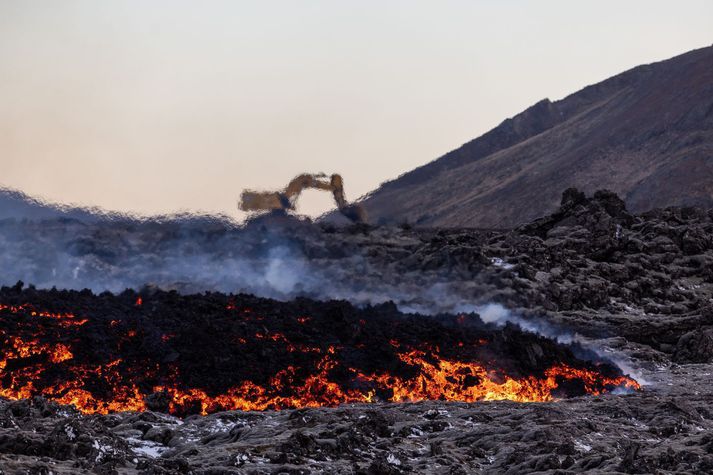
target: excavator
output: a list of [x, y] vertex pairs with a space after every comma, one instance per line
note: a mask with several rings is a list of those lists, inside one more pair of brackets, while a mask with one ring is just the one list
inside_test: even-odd
[[344, 194], [342, 177], [338, 174], [333, 174], [328, 179], [324, 173], [318, 174], [301, 174], [294, 178], [282, 192], [260, 192], [244, 190], [239, 203], [239, 208], [244, 211], [253, 212], [281, 210], [294, 210], [297, 198], [304, 189], [312, 188], [332, 192], [339, 211], [347, 218], [354, 223], [367, 223], [367, 216], [363, 207], [359, 203], [348, 204]]

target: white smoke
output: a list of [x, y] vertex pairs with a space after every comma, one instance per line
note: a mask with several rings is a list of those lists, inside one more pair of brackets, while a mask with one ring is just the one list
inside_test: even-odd
[[[147, 284], [188, 293], [206, 291], [241, 292], [283, 300], [304, 296], [320, 299], [343, 299], [357, 305], [373, 305], [393, 301], [402, 312], [429, 315], [448, 314], [478, 314], [484, 323], [497, 326], [513, 324], [526, 331], [552, 338], [563, 344], [575, 344], [617, 364], [641, 382], [643, 378], [622, 355], [616, 354], [577, 334], [552, 325], [541, 318], [524, 317], [476, 292], [472, 287], [435, 272], [419, 272], [393, 275], [352, 249], [341, 258], [333, 258], [326, 249], [317, 249], [317, 255], [307, 255], [292, 230], [260, 228], [242, 229], [227, 221], [194, 217], [160, 221], [140, 221], [119, 217], [79, 221], [65, 217], [32, 221], [0, 218], [0, 285], [13, 285], [18, 279], [41, 288], [90, 289], [97, 293], [105, 291], [120, 292], [127, 288], [139, 289]], [[493, 265], [509, 269], [504, 261], [498, 260]]]

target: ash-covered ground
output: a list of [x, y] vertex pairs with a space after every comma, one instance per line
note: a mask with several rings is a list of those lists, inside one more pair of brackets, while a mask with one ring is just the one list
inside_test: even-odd
[[148, 294], [156, 287], [189, 293], [199, 291], [246, 292], [288, 301], [302, 295], [321, 300], [336, 298], [362, 305], [393, 301], [402, 312], [439, 313], [479, 312], [482, 320], [497, 326], [510, 322], [564, 342], [575, 342], [610, 359], [645, 386], [637, 393], [579, 397], [546, 403], [484, 402], [473, 403], [441, 402], [359, 404], [328, 408], [256, 412], [225, 412], [182, 419], [155, 412], [85, 415], [40, 399], [0, 403], [0, 465], [5, 473], [296, 473], [575, 473], [585, 471], [636, 473], [710, 473], [713, 469], [713, 389], [710, 384], [713, 354], [713, 212], [696, 209], [665, 209], [633, 217], [615, 195], [602, 191], [589, 198], [568, 189], [559, 212], [512, 231], [445, 230], [357, 226], [339, 228], [281, 218], [257, 220], [240, 229], [217, 222], [138, 223], [121, 222], [85, 224], [75, 221], [0, 221], [3, 281], [11, 286], [18, 278], [38, 286], [120, 291], [129, 286]]

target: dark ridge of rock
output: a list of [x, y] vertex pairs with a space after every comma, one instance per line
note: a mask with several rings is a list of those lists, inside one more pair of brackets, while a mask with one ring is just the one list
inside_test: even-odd
[[621, 196], [631, 211], [638, 213], [652, 209], [673, 206], [713, 207], [713, 50], [712, 46], [691, 51], [667, 60], [640, 66], [585, 88], [559, 101], [543, 100], [483, 135], [436, 160], [402, 175], [366, 195], [362, 202], [374, 223], [409, 223], [420, 226], [491, 228], [513, 228], [555, 210], [562, 188], [576, 187], [590, 194], [599, 189], [609, 189]]
[[552, 214], [521, 227], [517, 231], [545, 239], [550, 231], [558, 227], [565, 227], [582, 226], [597, 234], [594, 239], [600, 238], [602, 234], [608, 236], [617, 234], [616, 229], [623, 227], [629, 227], [633, 221], [633, 216], [628, 213], [624, 201], [616, 194], [607, 190], [598, 190], [591, 199], [586, 198], [585, 194], [575, 188], [569, 188], [563, 192], [560, 209]]
[[94, 206], [85, 206], [59, 203], [28, 195], [22, 191], [0, 186], [0, 221], [20, 221], [69, 223], [93, 225], [97, 224], [101, 225], [112, 221], [126, 225], [148, 225], [160, 223], [187, 224], [202, 225], [212, 227], [220, 226], [225, 227], [233, 227], [237, 224], [232, 217], [221, 214], [213, 214], [202, 212], [180, 212], [169, 214], [146, 216], [108, 210]]
[[402, 186], [412, 186], [421, 184], [428, 181], [432, 177], [445, 171], [457, 168], [481, 157], [485, 157], [539, 134], [564, 121], [567, 117], [564, 110], [560, 110], [557, 103], [553, 103], [548, 99], [543, 99], [512, 118], [507, 119], [494, 129], [436, 160], [404, 174], [397, 179], [383, 184], [384, 190], [397, 189]]
[[65, 206], [46, 202], [36, 198], [31, 197], [21, 191], [0, 187], [0, 219], [16, 219], [20, 220], [25, 219], [33, 220], [52, 219], [66, 219], [93, 222], [101, 218], [101, 212], [96, 209], [85, 208], [74, 206]]

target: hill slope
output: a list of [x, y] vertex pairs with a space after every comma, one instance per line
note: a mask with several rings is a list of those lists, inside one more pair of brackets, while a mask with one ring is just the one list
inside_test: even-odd
[[543, 100], [478, 138], [432, 162], [386, 183], [366, 197], [364, 204], [373, 222], [407, 222], [428, 226], [511, 227], [556, 210], [562, 190], [573, 185], [589, 193], [605, 187], [624, 197], [628, 207], [635, 212], [672, 205], [713, 206], [713, 47], [706, 47], [657, 63], [640, 66], [579, 91], [559, 101]]
[[0, 187], [0, 220], [9, 218], [20, 219], [38, 220], [49, 219], [74, 219], [88, 222], [92, 222], [111, 215], [100, 209], [58, 204], [45, 201], [30, 196], [20, 191], [8, 188]]
[[22, 191], [0, 186], [0, 221], [8, 219], [35, 221], [58, 220], [75, 220], [86, 224], [113, 221], [128, 223], [172, 222], [186, 224], [207, 224], [211, 223], [228, 226], [233, 226], [237, 223], [231, 216], [199, 211], [185, 211], [181, 210], [173, 213], [153, 215], [141, 215], [109, 210], [94, 206], [90, 207], [52, 202], [28, 195]]

